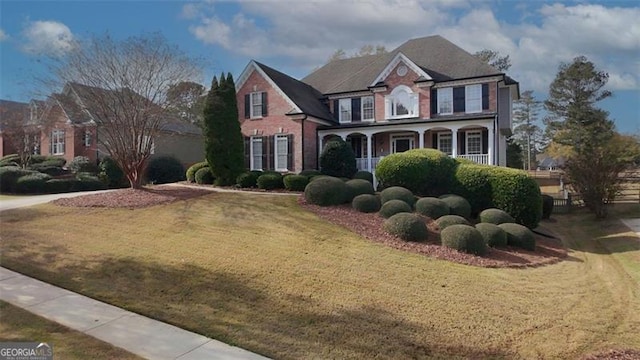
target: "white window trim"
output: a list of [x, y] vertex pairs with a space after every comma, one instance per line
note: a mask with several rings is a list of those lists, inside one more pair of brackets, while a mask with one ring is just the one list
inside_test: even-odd
[[[400, 85], [395, 87], [391, 93], [385, 97], [385, 113], [387, 119], [397, 119], [412, 118], [419, 117], [419, 94], [412, 91], [408, 86], [404, 85]], [[408, 114], [398, 115], [393, 115], [395, 103], [395, 99], [398, 93], [402, 91], [407, 93], [409, 97], [409, 101]]]
[[[453, 114], [453, 87], [450, 87], [446, 88], [438, 88], [437, 91], [437, 114], [446, 115], [447, 115]], [[448, 97], [450, 101], [450, 111], [448, 112], [442, 112], [441, 108], [441, 104], [444, 97], [445, 93]]]
[[437, 135], [437, 149], [440, 151], [444, 152], [445, 151], [441, 150], [441, 139], [447, 137], [451, 142], [451, 153], [445, 153], [448, 155], [452, 155], [453, 151], [453, 134], [449, 132], [438, 132]]
[[[262, 92], [251, 92], [249, 97], [250, 107], [250, 118], [253, 119], [263, 118], [262, 109], [263, 104], [262, 101]], [[258, 106], [259, 105], [260, 106], [260, 110], [258, 114], [254, 113], [254, 106]], [[254, 104], [253, 100], [255, 95], [259, 100], [259, 104]]]
[[409, 150], [415, 149], [415, 134], [411, 133], [403, 133], [399, 134], [391, 134], [390, 137], [390, 147], [391, 145], [390, 153], [392, 154], [396, 153], [396, 141], [399, 140], [410, 140], [410, 148]]
[[87, 130], [84, 133], [84, 146], [86, 147], [90, 147], [91, 145], [91, 132]]
[[[478, 113], [482, 112], [482, 84], [475, 84], [473, 85], [469, 85], [465, 86], [465, 113]], [[473, 90], [477, 91], [478, 97], [472, 100], [470, 94]], [[472, 108], [471, 104], [477, 103], [475, 109], [469, 110]]]
[[[375, 97], [373, 96], [365, 96], [361, 98], [361, 113], [360, 111], [361, 117], [361, 121], [366, 122], [373, 122], [375, 119]], [[365, 111], [364, 104], [364, 99], [365, 99], [370, 97], [372, 105], [371, 111], [372, 109], [372, 117], [370, 118], [365, 118], [364, 115], [364, 109]]]
[[[288, 162], [288, 135], [277, 134], [274, 138], [274, 160], [275, 170], [282, 172], [289, 171], [287, 164]], [[278, 141], [284, 140], [285, 144], [286, 142], [285, 151], [286, 159], [284, 165], [279, 163], [279, 156], [284, 154], [278, 154]]]
[[59, 129], [55, 129], [51, 131], [50, 146], [50, 153], [53, 155], [64, 155], [65, 151], [65, 140], [66, 134], [65, 130]]
[[[259, 142], [261, 151], [262, 153], [263, 141], [262, 137], [256, 137], [258, 136], [255, 137], [250, 137], [250, 170], [257, 170], [262, 171], [264, 164], [260, 164], [263, 165], [259, 168], [256, 168], [254, 158], [254, 144]], [[262, 161], [262, 156], [265, 154], [260, 154]], [[258, 140], [260, 141], [255, 141]]]
[[[339, 99], [338, 104], [339, 123], [351, 123], [353, 115], [352, 108], [352, 99], [350, 98], [342, 98], [344, 99]], [[349, 109], [349, 115], [350, 115], [349, 119], [344, 119], [343, 116], [343, 112], [342, 110], [343, 104], [347, 104], [347, 105]]]
[[[482, 137], [482, 131], [480, 130], [474, 130], [472, 131], [467, 131], [465, 134], [466, 138], [465, 145], [465, 154], [468, 155], [479, 155], [484, 154], [483, 144]], [[475, 154], [470, 154], [469, 147], [469, 139], [473, 137], [475, 137], [479, 139], [480, 150], [479, 153]]]

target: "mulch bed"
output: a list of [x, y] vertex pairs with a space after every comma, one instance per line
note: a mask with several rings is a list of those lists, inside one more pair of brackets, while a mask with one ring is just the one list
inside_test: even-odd
[[439, 228], [433, 220], [425, 217], [429, 234], [427, 242], [407, 242], [387, 233], [383, 228], [384, 219], [376, 213], [362, 213], [355, 210], [348, 205], [325, 207], [307, 204], [304, 197], [300, 197], [299, 202], [303, 207], [315, 213], [320, 217], [335, 224], [340, 225], [372, 241], [397, 249], [426, 255], [434, 258], [452, 261], [463, 264], [491, 268], [517, 268], [534, 267], [556, 263], [567, 257], [567, 251], [558, 240], [536, 235], [536, 252], [513, 247], [490, 248], [487, 253], [481, 257], [460, 252], [440, 245]]
[[581, 360], [636, 360], [640, 359], [640, 350], [624, 349], [613, 349], [604, 351], [594, 354], [587, 355], [581, 358]]
[[137, 189], [121, 189], [109, 192], [95, 194], [91, 194], [75, 197], [58, 199], [52, 202], [57, 205], [71, 207], [87, 207], [110, 208], [142, 208], [161, 204], [165, 204], [181, 200], [189, 199], [213, 193], [209, 190], [183, 187], [165, 186], [154, 186]]

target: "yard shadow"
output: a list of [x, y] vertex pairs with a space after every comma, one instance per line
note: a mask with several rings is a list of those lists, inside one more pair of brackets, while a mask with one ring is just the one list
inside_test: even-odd
[[[451, 340], [439, 332], [438, 326], [428, 326], [407, 319], [376, 304], [363, 304], [355, 309], [337, 300], [330, 309], [317, 294], [291, 294], [275, 289], [251, 276], [230, 270], [214, 271], [187, 264], [163, 264], [130, 258], [108, 258], [101, 260], [52, 265], [64, 249], [49, 249], [50, 255], [45, 261], [42, 255], [26, 253], [20, 258], [14, 258], [7, 264], [9, 268], [114, 305], [271, 357], [281, 359], [322, 358], [411, 358], [415, 359], [438, 358], [510, 358], [514, 355], [498, 349], [479, 349], [464, 345], [453, 346]], [[26, 261], [33, 265], [24, 267]]]

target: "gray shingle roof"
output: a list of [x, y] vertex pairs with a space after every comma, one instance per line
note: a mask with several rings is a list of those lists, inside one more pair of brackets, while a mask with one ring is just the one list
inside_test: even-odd
[[334, 61], [327, 64], [305, 77], [302, 81], [312, 86], [324, 94], [358, 91], [366, 89], [384, 69], [393, 58], [400, 52], [402, 53], [431, 76], [437, 82], [502, 74], [500, 72], [439, 35], [436, 35], [409, 40], [389, 53]]
[[256, 61], [256, 65], [260, 67], [264, 72], [301, 110], [305, 114], [321, 119], [329, 120], [333, 121], [333, 116], [327, 107], [322, 103], [321, 98], [324, 96], [319, 91], [308, 85], [283, 73]]

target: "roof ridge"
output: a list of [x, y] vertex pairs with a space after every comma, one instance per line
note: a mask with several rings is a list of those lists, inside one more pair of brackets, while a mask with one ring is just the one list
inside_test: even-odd
[[[373, 59], [364, 66], [361, 67], [358, 71], [354, 72], [351, 76], [347, 77], [333, 85], [332, 88], [333, 89], [343, 84], [349, 80], [355, 77], [367, 69], [374, 63], [384, 57], [390, 55], [390, 53], [382, 53], [384, 54], [379, 54], [371, 55], [372, 57], [375, 56], [375, 59]], [[357, 58], [361, 58], [363, 57], [359, 57]], [[350, 59], [354, 59], [356, 58], [352, 58]]]

